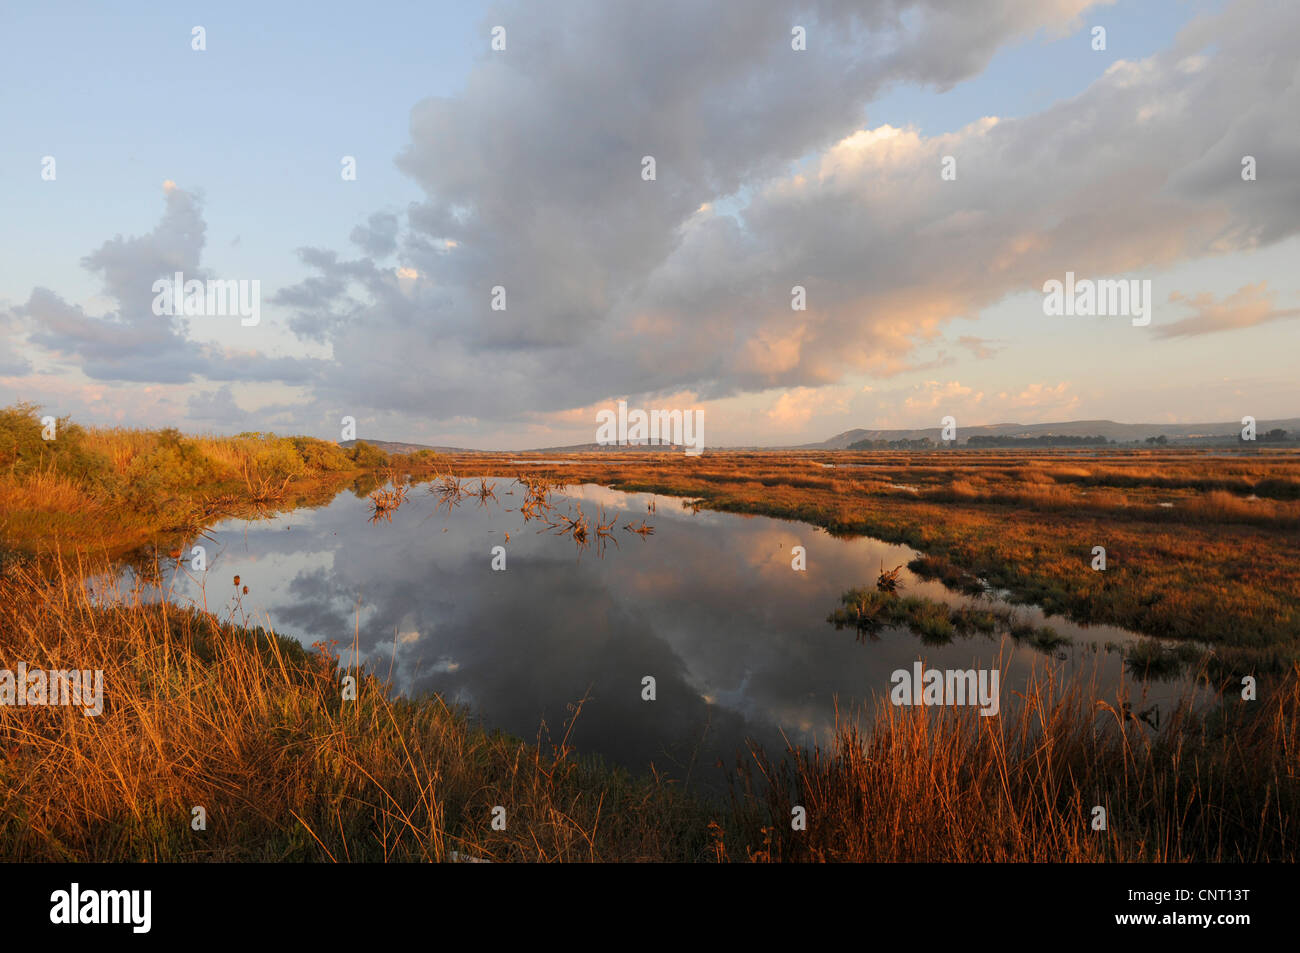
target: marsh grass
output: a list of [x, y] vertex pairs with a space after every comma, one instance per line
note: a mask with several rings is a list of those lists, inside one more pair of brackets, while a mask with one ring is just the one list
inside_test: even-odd
[[[0, 707], [0, 850], [5, 860], [441, 860], [459, 856], [514, 860], [1297, 860], [1300, 615], [1300, 453], [1253, 453], [1213, 459], [1193, 452], [1119, 450], [1093, 456], [1015, 452], [867, 453], [601, 454], [523, 476], [525, 519], [551, 520], [550, 490], [583, 481], [683, 498], [683, 508], [760, 513], [915, 546], [945, 583], [996, 587], [1049, 610], [1167, 638], [1210, 641], [1220, 677], [1262, 672], [1260, 701], [1242, 704], [1231, 692], [1211, 711], [1178, 711], [1154, 729], [1116, 699], [1098, 703], [1095, 686], [1039, 681], [995, 719], [952, 709], [879, 707], [847, 720], [823, 748], [753, 753], [740, 764], [730, 804], [706, 802], [656, 774], [636, 778], [573, 751], [566, 730], [530, 743], [489, 732], [437, 698], [396, 698], [380, 672], [348, 669], [326, 645], [314, 653], [248, 621], [146, 600], [136, 591], [94, 597], [81, 580], [127, 562], [143, 581], [160, 579], [155, 554], [174, 552], [220, 515], [324, 504], [344, 487], [363, 499], [380, 485], [380, 467], [412, 467], [371, 447], [263, 434], [190, 438], [174, 431], [84, 430], [64, 419], [56, 441], [42, 441], [36, 408], [23, 404], [0, 412], [0, 667], [103, 668], [107, 681], [105, 714], [91, 719], [72, 709]], [[954, 610], [871, 588], [831, 614], [865, 634], [894, 617], [935, 641], [1000, 630], [1050, 649], [1047, 635], [978, 606]], [[1128, 670], [1155, 673], [1183, 648], [1130, 647]], [[477, 456], [435, 462], [514, 477], [507, 459]], [[1105, 574], [1087, 568], [1091, 540], [1105, 541], [1113, 562]], [[796, 836], [788, 823], [792, 803], [808, 808], [810, 828]], [[1088, 827], [1092, 805], [1106, 805], [1111, 827], [1104, 835]], [[358, 678], [358, 699], [344, 703], [339, 682], [345, 670]], [[437, 483], [457, 502], [472, 491], [449, 476]], [[208, 809], [208, 831], [191, 831], [193, 806]], [[490, 809], [507, 807], [507, 830], [491, 829]], [[426, 456], [417, 477], [438, 473]], [[826, 472], [822, 463], [860, 465]]]
[[891, 570], [886, 570], [882, 563], [876, 586], [878, 591], [886, 593], [896, 593], [902, 585], [901, 578], [902, 564]]
[[830, 613], [826, 620], [840, 629], [852, 626], [860, 635], [877, 636], [886, 625], [907, 628], [919, 636], [925, 644], [940, 645], [949, 643], [956, 637], [1007, 635], [1018, 643], [1025, 644], [1044, 652], [1052, 652], [1071, 641], [1048, 626], [1035, 626], [1021, 619], [1013, 608], [995, 605], [954, 605], [918, 596], [898, 595], [896, 579], [893, 588], [883, 588], [879, 581], [875, 588], [856, 588], [843, 593], [840, 606]]
[[602, 555], [609, 542], [613, 542], [616, 548], [620, 547], [614, 531], [619, 518], [616, 513], [612, 518], [606, 516], [603, 505], [600, 510], [599, 517], [596, 521], [596, 536], [599, 549]]
[[1125, 669], [1140, 679], [1165, 680], [1179, 677], [1191, 667], [1206, 664], [1206, 656], [1203, 649], [1195, 645], [1185, 643], [1168, 645], [1156, 639], [1146, 638], [1137, 640], [1124, 650]]
[[372, 510], [370, 522], [374, 523], [381, 519], [391, 522], [393, 513], [404, 503], [411, 487], [403, 482], [401, 478], [390, 469], [387, 473], [385, 479], [385, 485], [377, 488], [368, 495]]
[[[452, 851], [489, 860], [694, 859], [684, 852], [704, 837], [704, 816], [672, 786], [632, 778], [577, 755], [564, 737], [530, 744], [479, 728], [468, 715], [433, 698], [397, 698], [379, 676], [344, 664], [329, 643], [312, 652], [264, 627], [244, 628], [214, 615], [142, 599], [138, 590], [91, 597], [78, 580], [87, 567], [64, 566], [51, 576], [18, 569], [4, 578], [5, 592], [22, 594], [0, 606], [0, 666], [103, 669], [106, 687], [104, 715], [88, 719], [77, 709], [0, 707], [0, 852], [5, 860], [447, 860]], [[507, 830], [492, 830], [491, 811], [498, 804], [507, 810]], [[342, 676], [357, 677], [357, 700], [343, 700]], [[208, 830], [190, 829], [194, 806], [206, 808]]]
[[[12, 565], [0, 581], [0, 667], [89, 668], [105, 672], [105, 709], [97, 718], [63, 707], [0, 707], [0, 859], [39, 860], [496, 861], [752, 861], [1296, 860], [1300, 670], [1270, 686], [1255, 704], [1227, 700], [1208, 711], [1176, 710], [1156, 729], [1130, 714], [1124, 694], [1099, 702], [1095, 683], [1037, 678], [998, 717], [980, 718], [969, 709], [895, 708], [881, 698], [866, 718], [846, 719], [823, 747], [751, 753], [737, 765], [728, 800], [705, 799], [652, 772], [637, 777], [581, 755], [568, 743], [573, 721], [532, 743], [487, 731], [437, 697], [395, 697], [382, 674], [344, 662], [331, 643], [310, 651], [264, 627], [144, 598], [140, 589], [118, 592], [90, 565], [62, 563], [52, 570]], [[893, 612], [901, 597], [870, 589], [861, 598]], [[1107, 807], [1109, 831], [1090, 830], [1091, 807]], [[807, 808], [808, 831], [790, 831], [791, 806]], [[495, 806], [506, 808], [507, 829], [494, 830], [490, 819]], [[193, 807], [206, 808], [207, 830], [192, 830]], [[342, 676], [357, 678], [356, 700], [343, 698]]]
[[975, 574], [966, 571], [957, 566], [950, 560], [940, 557], [919, 554], [908, 563], [907, 568], [919, 578], [928, 580], [936, 579], [949, 588], [971, 595], [983, 595], [988, 589]]
[[[1204, 716], [1181, 706], [1157, 728], [1132, 714], [1128, 700], [1096, 701], [1095, 686], [1076, 680], [1061, 685], [1048, 676], [1034, 678], [1014, 712], [982, 718], [974, 707], [908, 708], [879, 703], [869, 732], [852, 723], [841, 726], [827, 748], [793, 749], [783, 758], [756, 749], [739, 774], [736, 800], [748, 810], [747, 841], [729, 845], [720, 831], [714, 835], [717, 856], [760, 861], [1078, 862], [1083, 861], [1292, 861], [1297, 857], [1300, 792], [1296, 768], [1300, 697], [1294, 672], [1277, 693], [1255, 705], [1228, 700]], [[808, 830], [796, 833], [786, 820], [795, 804], [807, 809]], [[1091, 829], [1094, 806], [1106, 809], [1107, 830]]]
[[[684, 507], [769, 516], [819, 525], [838, 538], [865, 535], [911, 546], [925, 554], [917, 574], [975, 595], [986, 587], [1005, 591], [1010, 601], [1035, 605], [1083, 624], [1110, 624], [1159, 638], [1212, 643], [1217, 667], [1225, 674], [1284, 673], [1300, 658], [1300, 507], [1293, 495], [1300, 486], [1300, 453], [1288, 450], [1217, 455], [1193, 450], [1113, 450], [1086, 454], [1027, 451], [728, 453], [696, 458], [574, 457], [565, 475], [626, 490], [680, 496]], [[1091, 569], [1092, 546], [1106, 545], [1109, 565], [1104, 573]], [[807, 471], [836, 473], [824, 490]], [[916, 486], [917, 491], [895, 489], [895, 482]]]

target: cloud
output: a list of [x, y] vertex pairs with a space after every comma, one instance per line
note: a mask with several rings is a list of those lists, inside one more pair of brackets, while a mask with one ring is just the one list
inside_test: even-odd
[[219, 421], [226, 428], [232, 428], [249, 420], [251, 416], [238, 405], [230, 386], [226, 385], [214, 391], [199, 392], [190, 396], [187, 403], [188, 416], [194, 421]]
[[392, 254], [397, 249], [397, 238], [399, 230], [399, 219], [395, 214], [386, 212], [377, 212], [369, 216], [367, 225], [357, 225], [350, 234], [351, 241], [361, 247], [367, 254], [381, 258]]
[[[277, 299], [295, 310], [294, 328], [308, 338], [331, 343], [337, 359], [322, 385], [344, 403], [418, 415], [516, 417], [522, 407], [550, 410], [586, 405], [618, 392], [645, 395], [689, 389], [708, 399], [777, 386], [814, 386], [834, 382], [851, 366], [898, 369], [919, 334], [965, 304], [962, 296], [936, 295], [919, 302], [913, 289], [885, 282], [874, 314], [862, 314], [861, 243], [849, 263], [844, 249], [827, 258], [805, 214], [818, 215], [830, 236], [850, 237], [853, 207], [776, 210], [777, 196], [741, 202], [740, 216], [719, 212], [721, 199], [753, 194], [787, 178], [792, 164], [859, 132], [863, 108], [883, 87], [901, 80], [947, 86], [980, 71], [997, 49], [1046, 27], [1059, 31], [1090, 5], [1086, 0], [1036, 3], [989, 0], [955, 6], [933, 2], [894, 2], [867, 7], [831, 0], [810, 3], [797, 16], [776, 0], [714, 3], [610, 4], [591, 0], [543, 10], [531, 4], [508, 4], [496, 18], [510, 27], [508, 52], [484, 57], [456, 96], [423, 100], [411, 112], [411, 142], [396, 161], [426, 193], [406, 214], [397, 257], [429, 281], [406, 293], [364, 261], [344, 260], [322, 249], [304, 250], [302, 259], [319, 273]], [[836, 153], [841, 178], [824, 181], [807, 200], [822, 202], [855, 175], [851, 152], [863, 146], [861, 135]], [[808, 311], [792, 315], [790, 288], [800, 282], [811, 289]], [[809, 51], [791, 51], [789, 30], [795, 21], [808, 28]], [[507, 289], [507, 309], [491, 310], [491, 288]], [[655, 157], [657, 180], [641, 180], [641, 159]], [[903, 164], [926, 148], [916, 143], [894, 155]]]
[[1072, 412], [1080, 402], [1079, 395], [1070, 393], [1071, 385], [1067, 382], [1060, 382], [1054, 386], [1041, 383], [1030, 384], [1019, 393], [1001, 392], [995, 396], [1000, 411], [1004, 410], [1009, 411], [1032, 410], [1038, 420], [1058, 420]]
[[[113, 237], [80, 261], [84, 268], [101, 276], [104, 297], [116, 306], [102, 315], [93, 315], [47, 288], [34, 287], [26, 303], [0, 315], [27, 331], [28, 345], [98, 381], [185, 383], [200, 377], [216, 380], [267, 381], [302, 384], [315, 376], [321, 363], [317, 360], [289, 357], [268, 357], [252, 350], [236, 351], [190, 338], [191, 318], [153, 313], [154, 281], [182, 272], [186, 280], [212, 277], [200, 265], [206, 233], [200, 197], [168, 181], [164, 185], [164, 213], [152, 231], [136, 237]], [[237, 318], [194, 318], [193, 320], [238, 322]]]
[[178, 386], [151, 384], [117, 387], [98, 381], [87, 381], [79, 375], [40, 370], [20, 377], [0, 377], [0, 405], [22, 400], [30, 400], [40, 405], [44, 410], [57, 416], [70, 415], [79, 422], [108, 422], [119, 425], [155, 427], [174, 426], [184, 412], [183, 400], [178, 400]]
[[[1242, 2], [1186, 28], [1169, 49], [1138, 63], [1119, 62], [1080, 95], [1020, 120], [986, 117], [940, 137], [896, 127], [860, 128], [861, 109], [884, 84], [898, 80], [947, 85], [980, 69], [997, 47], [1042, 27], [1065, 28], [1087, 4], [970, 3], [941, 12], [933, 4], [888, 4], [870, 13], [831, 1], [810, 7], [808, 53], [788, 50], [789, 12], [783, 4], [755, 3], [733, 21], [707, 5], [572, 4], [561, 13], [512, 7], [510, 52], [486, 58], [456, 97], [424, 100], [412, 112], [412, 141], [397, 162], [427, 193], [407, 214], [398, 257], [427, 280], [404, 290], [390, 272], [314, 249], [302, 255], [320, 274], [283, 293], [300, 334], [332, 344], [336, 359], [321, 383], [348, 403], [408, 414], [516, 419], [522, 407], [546, 411], [586, 405], [620, 392], [639, 399], [686, 389], [710, 400], [782, 387], [818, 389], [853, 373], [892, 374], [917, 366], [910, 355], [944, 325], [1067, 271], [1103, 275], [1161, 268], [1185, 259], [1253, 247], [1295, 233], [1300, 180], [1278, 173], [1300, 156], [1293, 122], [1300, 98], [1289, 57], [1300, 15]], [[1248, 152], [1273, 173], [1243, 184], [1238, 159]], [[641, 156], [656, 156], [657, 180], [641, 181]], [[957, 181], [939, 178], [944, 155], [957, 157]], [[790, 310], [794, 285], [807, 289], [807, 310]], [[506, 311], [489, 307], [494, 286], [508, 290]], [[982, 357], [993, 349], [972, 339], [963, 344]]]
[[997, 346], [1003, 342], [972, 336], [960, 336], [957, 343], [970, 351], [975, 358], [981, 360], [992, 358], [1001, 348]]
[[19, 376], [30, 372], [33, 365], [17, 351], [19, 324], [13, 313], [0, 308], [0, 376]]
[[15, 309], [15, 314], [31, 323], [30, 343], [81, 366], [89, 377], [141, 381], [185, 381], [192, 375], [193, 346], [186, 340], [183, 318], [153, 315], [153, 281], [178, 271], [202, 280], [199, 259], [206, 235], [198, 198], [169, 181], [164, 184], [165, 212], [153, 231], [141, 236], [112, 238], [81, 260], [83, 267], [101, 276], [105, 296], [117, 303], [117, 310], [100, 317], [88, 315], [80, 306], [70, 304], [49, 289], [34, 288], [26, 304]]
[[[349, 234], [355, 250], [299, 249], [310, 277], [273, 294], [300, 340], [328, 347], [330, 361], [240, 353], [193, 341], [185, 320], [151, 315], [151, 280], [179, 269], [198, 277], [205, 228], [198, 198], [173, 185], [160, 223], [149, 235], [108, 241], [84, 260], [117, 307], [98, 317], [40, 287], [13, 312], [33, 346], [101, 381], [277, 381], [311, 387], [316, 402], [385, 421], [469, 421], [527, 427], [549, 414], [600, 404], [619, 394], [652, 407], [660, 395], [688, 393], [704, 403], [789, 388], [770, 409], [784, 420], [808, 419], [811, 396], [855, 380], [948, 364], [948, 355], [918, 362], [917, 349], [941, 339], [945, 325], [1070, 271], [1097, 277], [1148, 272], [1182, 261], [1260, 247], [1297, 233], [1300, 178], [1288, 173], [1300, 160], [1300, 89], [1292, 54], [1300, 35], [1300, 9], [1240, 0], [1183, 28], [1169, 48], [1139, 62], [1118, 61], [1081, 94], [1022, 118], [985, 116], [942, 136], [886, 125], [863, 129], [864, 108], [897, 82], [946, 88], [980, 72], [999, 48], [1043, 32], [1077, 29], [1089, 0], [893, 0], [868, 6], [840, 0], [811, 0], [796, 12], [779, 0], [671, 1], [650, 5], [577, 0], [557, 8], [507, 2], [493, 18], [509, 25], [509, 51], [483, 56], [456, 95], [422, 100], [411, 109], [411, 138], [396, 164], [424, 193], [402, 213], [376, 212]], [[1164, 338], [1235, 326], [1226, 313], [1281, 316], [1261, 292], [1240, 302], [1176, 299], [1197, 310], [1190, 319], [1149, 329]], [[916, 409], [984, 397], [934, 382], [905, 399]], [[957, 342], [978, 358], [992, 356], [994, 342], [968, 335]], [[808, 51], [789, 49], [793, 23], [808, 29]], [[1258, 180], [1239, 177], [1243, 154], [1257, 158]], [[198, 412], [219, 406], [223, 389], [196, 399]], [[956, 157], [957, 180], [940, 179], [942, 157]], [[1043, 391], [1037, 398], [1069, 406], [1075, 395]], [[640, 177], [644, 155], [656, 157], [656, 180]], [[806, 310], [790, 308], [795, 285], [806, 289]], [[507, 292], [506, 310], [491, 307], [498, 285]], [[1023, 320], [1045, 320], [1035, 304]]]
[[1170, 293], [1169, 301], [1186, 305], [1194, 314], [1175, 323], [1156, 327], [1156, 335], [1163, 338], [1184, 337], [1254, 327], [1268, 322], [1300, 316], [1300, 308], [1278, 309], [1274, 306], [1275, 293], [1269, 290], [1265, 280], [1245, 286], [1217, 301], [1212, 294], [1205, 292], [1188, 297], [1179, 292]]
[[848, 409], [855, 390], [850, 387], [807, 388], [801, 387], [789, 389], [779, 394], [766, 413], [767, 418], [781, 430], [790, 431], [803, 426], [815, 415], [844, 413]]
[[903, 405], [908, 411], [916, 411], [926, 409], [943, 408], [949, 410], [958, 405], [965, 406], [976, 405], [983, 401], [984, 394], [967, 385], [963, 385], [958, 381], [953, 380], [942, 384], [937, 381], [928, 381], [913, 387], [915, 393], [904, 400]]

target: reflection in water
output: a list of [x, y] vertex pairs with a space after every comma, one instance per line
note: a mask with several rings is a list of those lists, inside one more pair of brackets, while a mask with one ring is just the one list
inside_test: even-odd
[[[379, 522], [369, 523], [373, 501], [344, 492], [328, 505], [254, 522], [231, 520], [212, 529], [206, 574], [171, 569], [163, 582], [177, 599], [236, 613], [310, 644], [324, 639], [358, 647], [362, 658], [404, 693], [437, 692], [450, 701], [468, 705], [487, 725], [526, 738], [562, 738], [573, 705], [585, 699], [570, 739], [582, 753], [597, 753], [640, 772], [649, 766], [692, 783], [716, 784], [719, 757], [730, 765], [748, 738], [777, 751], [790, 743], [826, 742], [837, 718], [889, 693], [891, 673], [918, 660], [938, 668], [1000, 668], [1004, 712], [1033, 668], [1093, 675], [1112, 698], [1125, 677], [1121, 658], [1096, 649], [1133, 638], [1111, 627], [1083, 628], [1055, 618], [1050, 625], [1071, 642], [1047, 656], [1004, 635], [924, 645], [905, 627], [884, 624], [865, 645], [826, 623], [826, 615], [848, 591], [911, 559], [912, 549], [865, 538], [837, 539], [809, 525], [674, 506], [658, 510], [653, 497], [586, 485], [562, 489], [542, 481], [464, 481], [449, 477], [405, 498]], [[958, 606], [989, 606], [902, 569], [891, 576], [908, 595]], [[1137, 686], [1133, 706], [1138, 713], [1183, 693], [1185, 683]], [[236, 593], [224, 610], [218, 596], [238, 573], [252, 594]], [[1024, 626], [1042, 625], [1041, 612], [1014, 609]], [[791, 568], [794, 546], [805, 547], [806, 571]], [[656, 700], [642, 700], [643, 677], [656, 679]], [[603, 558], [580, 558], [592, 544]]]
[[405, 484], [391, 478], [386, 486], [377, 488], [369, 494], [372, 511], [369, 522], [375, 523], [382, 519], [391, 522], [393, 513], [402, 505], [410, 488]]

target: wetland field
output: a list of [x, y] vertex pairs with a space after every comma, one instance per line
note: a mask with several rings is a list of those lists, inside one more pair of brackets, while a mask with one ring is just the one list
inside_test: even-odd
[[[1300, 855], [1297, 709], [1300, 693], [1300, 453], [1286, 449], [1214, 453], [1187, 449], [669, 452], [387, 454], [373, 447], [257, 434], [212, 439], [167, 431], [85, 429], [61, 420], [59, 441], [42, 440], [36, 408], [22, 404], [0, 412], [0, 670], [102, 673], [98, 714], [71, 704], [23, 705], [35, 674], [0, 689], [0, 831], [6, 860], [616, 860], [749, 861], [1290, 860]], [[928, 671], [971, 676], [966, 704], [921, 701], [921, 678]]]

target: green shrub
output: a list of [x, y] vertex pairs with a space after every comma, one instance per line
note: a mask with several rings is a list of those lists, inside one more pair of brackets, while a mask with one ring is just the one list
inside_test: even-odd
[[290, 441], [306, 467], [311, 470], [339, 471], [351, 469], [353, 464], [347, 452], [337, 444], [311, 437], [292, 437]]
[[256, 471], [254, 475], [264, 478], [282, 479], [303, 474], [307, 469], [307, 465], [292, 441], [288, 439], [268, 435], [252, 448], [252, 458], [249, 469]]
[[55, 419], [54, 438], [46, 441], [38, 405], [28, 402], [21, 402], [0, 410], [0, 470], [17, 474], [36, 472], [55, 472], [75, 479], [95, 483], [108, 482], [111, 478], [111, 466], [107, 458], [86, 448], [85, 430], [66, 416]]
[[357, 441], [347, 452], [349, 458], [355, 466], [362, 468], [376, 468], [386, 466], [389, 461], [388, 455], [381, 450], [363, 441]]

